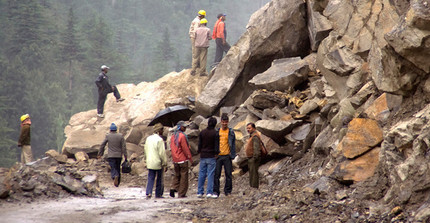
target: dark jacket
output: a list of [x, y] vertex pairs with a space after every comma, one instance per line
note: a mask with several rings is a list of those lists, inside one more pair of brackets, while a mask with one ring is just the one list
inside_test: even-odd
[[21, 146], [26, 145], [30, 145], [31, 139], [30, 130], [30, 126], [29, 124], [26, 124], [22, 125], [20, 134], [18, 142], [18, 145]]
[[[219, 148], [220, 147], [216, 148], [217, 138], [217, 131], [213, 128], [205, 128], [199, 135], [198, 149], [198, 153], [200, 153], [200, 157], [203, 158], [213, 158], [220, 153]], [[219, 136], [218, 139], [219, 141]]]
[[114, 132], [110, 132], [110, 133], [106, 135], [106, 137], [102, 143], [99, 150], [98, 155], [98, 156], [102, 156], [104, 153], [104, 149], [107, 143], [108, 143], [108, 158], [122, 158], [122, 154], [126, 159], [127, 157], [126, 144], [124, 138], [121, 133]]
[[[231, 128], [229, 128], [228, 138], [228, 142], [230, 149], [230, 158], [233, 159], [236, 157], [235, 139], [235, 134], [233, 129]], [[219, 139], [220, 141], [219, 129], [217, 129], [216, 132], [216, 143], [215, 147], [218, 152], [219, 150]]]
[[109, 83], [108, 76], [103, 72], [101, 72], [95, 82], [98, 88], [98, 93], [101, 94], [107, 94], [111, 92], [112, 92], [112, 87]]

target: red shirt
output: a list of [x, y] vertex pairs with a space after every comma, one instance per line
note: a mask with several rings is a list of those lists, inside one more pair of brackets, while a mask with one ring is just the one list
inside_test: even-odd
[[192, 164], [192, 156], [190, 151], [190, 147], [184, 134], [185, 133], [180, 132], [178, 138], [177, 145], [176, 145], [175, 141], [175, 137], [174, 133], [171, 137], [170, 144], [172, 159], [174, 163], [185, 162], [183, 161], [189, 160]]

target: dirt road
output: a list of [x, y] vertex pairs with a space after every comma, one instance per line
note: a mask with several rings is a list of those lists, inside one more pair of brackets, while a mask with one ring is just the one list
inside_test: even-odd
[[126, 187], [112, 188], [104, 189], [104, 198], [71, 197], [54, 200], [41, 200], [29, 203], [0, 203], [0, 222], [15, 223], [33, 223], [84, 222], [190, 222], [192, 219], [181, 219], [180, 215], [175, 215], [174, 212], [186, 212], [191, 210], [185, 209], [181, 209], [181, 205], [177, 205], [184, 201], [196, 199], [192, 197], [183, 199], [171, 198], [166, 194], [164, 199], [154, 199], [146, 200], [145, 193], [141, 188]]

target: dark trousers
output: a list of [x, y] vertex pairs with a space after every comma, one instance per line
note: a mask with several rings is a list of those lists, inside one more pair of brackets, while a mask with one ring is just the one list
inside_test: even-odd
[[188, 171], [189, 167], [188, 166], [188, 162], [187, 162], [180, 164], [174, 163], [174, 170], [175, 174], [172, 181], [171, 189], [177, 191], [178, 193], [178, 197], [185, 197], [188, 189]]
[[119, 182], [121, 178], [120, 170], [121, 162], [122, 158], [109, 158], [107, 159], [111, 168], [111, 178], [114, 179], [117, 175], [119, 178]]
[[230, 155], [224, 155], [222, 156], [218, 156], [216, 163], [215, 173], [214, 180], [214, 186], [213, 191], [218, 195], [220, 195], [220, 179], [222, 168], [224, 165], [225, 180], [224, 193], [227, 194], [231, 194], [232, 190], [232, 161]]
[[148, 177], [146, 191], [146, 195], [152, 195], [152, 192], [155, 179], [156, 177], [156, 183], [155, 196], [158, 197], [162, 197], [163, 193], [163, 170], [156, 170], [148, 169]]
[[257, 158], [249, 158], [248, 161], [249, 176], [249, 180], [250, 186], [254, 188], [258, 188], [259, 186], [259, 178], [258, 169], [260, 164], [261, 158], [259, 157]]
[[215, 40], [216, 44], [216, 51], [214, 63], [216, 64], [220, 62], [222, 60], [224, 51], [226, 54], [230, 48], [230, 45], [226, 42], [225, 46], [224, 44], [223, 46], [222, 39], [220, 38], [218, 38]]
[[116, 86], [113, 86], [114, 90], [110, 89], [107, 91], [100, 91], [99, 89], [99, 94], [97, 106], [97, 113], [99, 114], [103, 114], [105, 101], [106, 101], [107, 95], [109, 93], [113, 93], [116, 99], [120, 99], [121, 97], [119, 92]]

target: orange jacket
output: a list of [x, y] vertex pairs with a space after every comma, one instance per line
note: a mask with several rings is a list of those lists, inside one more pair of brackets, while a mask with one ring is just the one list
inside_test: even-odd
[[175, 141], [175, 134], [172, 135], [171, 138], [170, 144], [172, 160], [175, 163], [183, 162], [189, 160], [192, 164], [192, 156], [188, 142], [186, 137], [184, 133], [183, 132], [179, 132], [178, 138], [176, 142]]
[[221, 18], [216, 21], [218, 22], [216, 22], [213, 30], [212, 39], [220, 38], [225, 40], [225, 24], [222, 20]]

